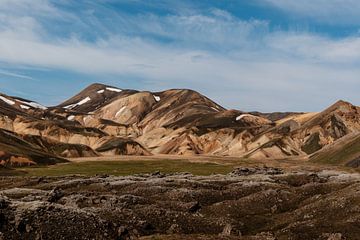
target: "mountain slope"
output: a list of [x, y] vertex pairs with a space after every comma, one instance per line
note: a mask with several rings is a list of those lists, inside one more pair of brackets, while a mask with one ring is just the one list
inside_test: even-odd
[[34, 145], [27, 141], [26, 141], [16, 134], [12, 132], [0, 129], [0, 161], [2, 164], [19, 165], [45, 164], [52, 164], [59, 163], [67, 161], [52, 154], [47, 153], [38, 148]]
[[344, 101], [339, 101], [322, 112], [315, 115], [307, 121], [299, 128], [294, 132], [293, 136], [297, 138], [303, 139], [302, 150], [306, 152], [307, 154], [311, 154], [325, 146], [332, 143], [337, 140], [351, 133], [355, 132], [360, 131], [360, 108], [349, 103]]
[[356, 167], [360, 167], [360, 133], [356, 133], [354, 134], [350, 134], [327, 146], [322, 149], [311, 156], [311, 161], [321, 163], [327, 163], [339, 165], [339, 164], [349, 166]]

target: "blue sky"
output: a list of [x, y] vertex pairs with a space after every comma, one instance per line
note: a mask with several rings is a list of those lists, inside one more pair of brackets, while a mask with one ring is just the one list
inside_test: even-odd
[[0, 92], [32, 99], [48, 105], [59, 103], [93, 82], [100, 82], [124, 88], [155, 91], [173, 88], [190, 88], [201, 92], [225, 107], [246, 110], [273, 111], [319, 111], [339, 99], [343, 99], [360, 106], [360, 2], [356, 0], [213, 0], [68, 0], [0, 0]]

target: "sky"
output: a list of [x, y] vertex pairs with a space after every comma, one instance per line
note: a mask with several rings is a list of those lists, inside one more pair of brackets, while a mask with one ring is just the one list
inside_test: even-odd
[[320, 111], [341, 98], [360, 106], [360, 1], [352, 0], [166, 0], [0, 0], [0, 92], [37, 101], [46, 105], [55, 105], [72, 96], [91, 83], [98, 82], [126, 89], [157, 91], [174, 88], [189, 88], [204, 94], [224, 107], [248, 111]]

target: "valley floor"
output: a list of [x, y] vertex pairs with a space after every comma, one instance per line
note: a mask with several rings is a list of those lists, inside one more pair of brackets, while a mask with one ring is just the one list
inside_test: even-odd
[[287, 171], [309, 171], [332, 170], [338, 170], [350, 172], [358, 172], [358, 168], [351, 168], [328, 164], [322, 164], [314, 163], [302, 158], [274, 159], [265, 159], [261, 160], [232, 157], [208, 156], [204, 155], [192, 156], [164, 155], [154, 155], [152, 156], [108, 156], [98, 157], [76, 158], [70, 158], [68, 163], [59, 164], [47, 166], [38, 166], [19, 168], [11, 172], [14, 174], [28, 176], [52, 176], [77, 175], [92, 176], [98, 174], [105, 174], [117, 176], [122, 176], [160, 171], [166, 173], [188, 172], [195, 175], [226, 174], [230, 172], [236, 167], [254, 167], [259, 166], [276, 167], [284, 169]]

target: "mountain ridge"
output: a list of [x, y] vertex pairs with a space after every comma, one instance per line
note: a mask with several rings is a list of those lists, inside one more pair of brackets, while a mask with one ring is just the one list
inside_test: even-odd
[[303, 157], [308, 158], [313, 154], [347, 136], [360, 133], [360, 108], [341, 99], [323, 111], [316, 113], [277, 112], [273, 113], [247, 112], [225, 108], [198, 92], [190, 89], [172, 89], [155, 92], [126, 89], [96, 83], [90, 85], [72, 97], [56, 106], [47, 107], [30, 100], [0, 94], [0, 129], [12, 132], [31, 144], [39, 151], [59, 158], [72, 157], [92, 156], [105, 154], [120, 155], [126, 154], [137, 155], [162, 154], [193, 155], [198, 154], [232, 156], [252, 158], [272, 158]]

